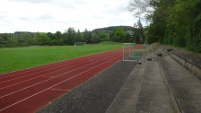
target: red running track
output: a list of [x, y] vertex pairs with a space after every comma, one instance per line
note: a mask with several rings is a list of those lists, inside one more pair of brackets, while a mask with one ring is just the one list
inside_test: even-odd
[[30, 113], [34, 112], [38, 110], [63, 94], [71, 90], [77, 86], [90, 78], [95, 75], [99, 73], [113, 64], [122, 59], [122, 49], [117, 50], [109, 51], [73, 59], [55, 63], [43, 66], [36, 67], [5, 74], [0, 75], [0, 113]]

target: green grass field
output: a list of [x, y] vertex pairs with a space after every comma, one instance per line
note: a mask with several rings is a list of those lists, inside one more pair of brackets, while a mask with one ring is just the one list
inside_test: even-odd
[[0, 74], [18, 70], [31, 67], [47, 64], [60, 61], [69, 59], [82, 56], [96, 53], [114, 49], [121, 48], [123, 44], [119, 43], [103, 42], [104, 43], [94, 44], [88, 44], [85, 46], [58, 46], [36, 47], [38, 46], [32, 47], [10, 48], [0, 48]]

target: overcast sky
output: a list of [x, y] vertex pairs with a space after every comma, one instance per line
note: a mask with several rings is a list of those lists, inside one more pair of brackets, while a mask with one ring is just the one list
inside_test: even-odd
[[112, 26], [124, 25], [133, 26], [134, 22], [137, 22], [138, 19], [134, 18], [130, 12], [126, 9], [130, 0], [0, 0], [0, 33], [7, 32], [23, 31], [40, 32], [53, 32], [59, 31], [63, 32], [70, 27], [72, 27], [76, 30], [80, 29], [82, 32], [86, 27], [88, 30], [92, 30], [98, 28]]

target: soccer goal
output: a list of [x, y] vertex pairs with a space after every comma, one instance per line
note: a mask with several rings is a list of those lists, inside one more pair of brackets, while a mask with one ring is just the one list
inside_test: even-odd
[[75, 42], [75, 44], [73, 45], [78, 46], [86, 46], [86, 42]]
[[132, 61], [136, 62], [140, 59], [141, 55], [139, 51], [138, 51], [135, 43], [123, 43], [123, 61]]

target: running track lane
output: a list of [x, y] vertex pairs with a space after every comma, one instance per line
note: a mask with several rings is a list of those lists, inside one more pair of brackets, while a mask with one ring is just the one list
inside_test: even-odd
[[0, 75], [0, 113], [30, 113], [34, 112], [38, 110], [63, 94], [71, 90], [80, 84], [112, 65], [118, 61], [122, 59], [122, 48], [117, 50], [109, 51], [73, 59], [55, 63], [43, 66], [36, 67], [5, 74]]

